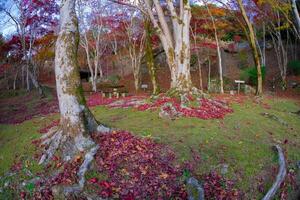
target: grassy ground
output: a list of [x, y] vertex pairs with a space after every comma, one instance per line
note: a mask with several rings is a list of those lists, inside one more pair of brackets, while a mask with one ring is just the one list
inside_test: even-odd
[[[257, 189], [259, 183], [258, 179], [263, 178], [267, 186], [271, 185], [273, 178], [269, 178], [271, 168], [277, 165], [277, 158], [276, 154], [271, 147], [275, 144], [279, 143], [285, 151], [286, 158], [289, 162], [289, 168], [295, 167], [295, 163], [300, 160], [300, 156], [299, 152], [300, 146], [300, 116], [292, 113], [293, 112], [300, 110], [299, 104], [291, 100], [277, 99], [269, 99], [265, 98], [264, 102], [269, 104], [270, 110], [250, 100], [242, 104], [234, 103], [230, 106], [234, 109], [234, 113], [228, 115], [222, 120], [203, 120], [192, 118], [183, 118], [172, 121], [166, 120], [159, 118], [157, 112], [139, 112], [132, 109], [110, 109], [101, 106], [93, 108], [92, 111], [98, 120], [112, 127], [116, 127], [120, 129], [128, 130], [139, 136], [146, 137], [151, 137], [158, 142], [167, 144], [177, 152], [179, 162], [187, 161], [193, 159], [193, 152], [199, 154], [201, 159], [196, 171], [198, 175], [214, 170], [220, 171], [224, 164], [228, 165], [228, 171], [225, 175], [226, 177], [237, 181], [237, 187], [245, 193], [247, 199], [259, 199], [263, 196]], [[39, 129], [58, 117], [58, 115], [51, 115], [51, 116], [40, 118], [35, 118], [18, 125], [6, 125], [0, 124], [0, 176], [7, 172], [16, 158], [24, 162], [28, 163], [28, 169], [34, 173], [38, 172], [40, 168], [36, 164], [32, 157], [35, 151], [34, 147], [30, 142], [40, 136]], [[287, 125], [281, 123], [274, 119], [261, 115], [261, 113], [267, 113], [275, 115], [282, 121], [287, 123]], [[3, 179], [0, 183], [0, 188], [3, 183]]]

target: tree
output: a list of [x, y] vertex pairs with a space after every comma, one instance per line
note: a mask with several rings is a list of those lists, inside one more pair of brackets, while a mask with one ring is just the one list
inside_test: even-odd
[[224, 93], [223, 74], [222, 60], [221, 49], [220, 47], [218, 34], [216, 26], [215, 19], [212, 14], [209, 7], [208, 6], [206, 1], [203, 1], [206, 7], [208, 13], [211, 19], [213, 25], [215, 41], [216, 41], [217, 51], [218, 63], [219, 69], [219, 73], [220, 89], [220, 93], [222, 94]]
[[252, 23], [251, 23], [249, 18], [244, 7], [242, 0], [236, 0], [240, 9], [241, 13], [246, 24], [247, 30], [246, 28], [246, 33], [248, 36], [249, 42], [251, 47], [257, 71], [257, 82], [256, 95], [262, 95], [262, 78], [261, 63], [260, 56], [257, 45], [256, 38]]
[[145, 33], [143, 25], [141, 21], [138, 17], [135, 17], [135, 12], [132, 12], [132, 14], [129, 21], [125, 21], [125, 26], [127, 37], [129, 54], [131, 62], [131, 66], [133, 71], [134, 79], [135, 90], [138, 91], [140, 87], [141, 81], [141, 62], [144, 55], [145, 45]]
[[[188, 92], [193, 88], [191, 79], [190, 70], [190, 33], [189, 31], [190, 27], [191, 13], [190, 0], [181, 1], [165, 0], [167, 1], [151, 0], [142, 0], [137, 4], [129, 1], [117, 0], [109, 0], [120, 4], [124, 4], [132, 7], [136, 7], [141, 10], [144, 14], [148, 16], [153, 25], [154, 29], [160, 40], [164, 50], [166, 54], [166, 59], [170, 70], [171, 76], [171, 89], [181, 92]], [[172, 21], [172, 26], [169, 26], [168, 21]]]
[[147, 65], [151, 80], [153, 89], [152, 94], [155, 95], [159, 94], [160, 90], [157, 79], [157, 75], [153, 52], [152, 45], [152, 40], [153, 30], [152, 28], [150, 19], [146, 18], [144, 21], [145, 30], [146, 32], [145, 45], [145, 53]]
[[110, 131], [102, 125], [98, 126], [98, 123], [86, 105], [79, 74], [79, 68], [77, 62], [77, 53], [79, 42], [79, 37], [78, 22], [75, 10], [75, 0], [62, 0], [60, 7], [60, 29], [56, 44], [55, 67], [57, 94], [59, 103], [60, 115], [60, 125], [54, 129], [51, 129], [43, 138], [43, 144], [46, 145], [46, 149], [40, 160], [40, 164], [47, 162], [54, 154], [58, 149], [62, 154], [63, 160], [68, 161], [74, 158], [75, 155], [81, 152], [88, 152], [82, 165], [79, 170], [79, 178], [80, 188], [82, 189], [84, 182], [84, 174], [95, 153], [98, 148], [92, 140], [89, 134], [97, 131], [102, 132]]
[[[192, 90], [192, 84], [190, 72], [190, 34], [189, 30], [190, 26], [191, 13], [190, 0], [180, 1], [178, 5], [176, 2], [176, 7], [178, 6], [178, 9], [175, 8], [175, 3], [171, 0], [166, 0], [166, 7], [158, 0], [153, 0], [154, 9], [152, 9], [151, 0], [143, 0], [142, 3], [144, 4], [139, 7], [144, 7], [145, 11], [148, 15], [159, 38], [165, 51], [168, 65], [171, 73], [171, 88], [181, 92], [186, 92]], [[170, 19], [172, 23], [172, 30], [168, 25], [167, 19]], [[165, 8], [168, 12], [164, 12]], [[154, 16], [157, 15], [157, 18]]]
[[[80, 41], [80, 45], [84, 48], [86, 55], [88, 67], [91, 74], [91, 78], [92, 88], [95, 93], [97, 90], [98, 70], [101, 78], [103, 77], [103, 71], [100, 58], [103, 56], [107, 48], [107, 43], [103, 37], [106, 32], [104, 29], [104, 25], [103, 18], [106, 18], [103, 16], [105, 9], [106, 5], [102, 5], [101, 1], [90, 1], [83, 3], [82, 1], [78, 1], [80, 26], [80, 29], [82, 33], [82, 38]], [[84, 11], [87, 7], [91, 9], [91, 11], [87, 13]]]
[[296, 23], [297, 31], [298, 29], [298, 33], [300, 36], [300, 17], [297, 5], [296, 0], [291, 0], [292, 4], [292, 7]]
[[12, 5], [8, 5], [4, 4], [0, 6], [0, 11], [6, 15], [15, 27], [16, 31], [16, 37], [20, 40], [22, 57], [24, 61], [21, 72], [22, 82], [23, 88], [26, 77], [26, 82], [27, 90], [30, 90], [30, 79], [33, 84], [39, 91], [40, 94], [42, 94], [42, 89], [37, 80], [37, 76], [32, 72], [36, 71], [35, 66], [32, 62], [34, 52], [33, 47], [36, 39], [52, 31], [51, 27], [55, 26], [57, 9], [57, 4], [55, 0], [49, 0], [45, 1], [37, 0], [32, 1], [22, 0], [12, 0]]
[[287, 85], [286, 80], [287, 75], [288, 55], [288, 49], [289, 43], [292, 37], [290, 37], [291, 33], [297, 37], [297, 31], [294, 27], [293, 23], [288, 19], [288, 17], [292, 11], [290, 4], [290, 2], [282, 1], [277, 1], [275, 2], [271, 0], [265, 0], [255, 4], [256, 18], [256, 25], [259, 21], [263, 21], [263, 26], [266, 26], [269, 36], [271, 36], [274, 47], [275, 52], [279, 70], [280, 70], [281, 82], [282, 89], [286, 89]]

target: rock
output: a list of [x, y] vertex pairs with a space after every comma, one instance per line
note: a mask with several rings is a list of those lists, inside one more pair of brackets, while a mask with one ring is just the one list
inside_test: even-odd
[[278, 122], [282, 125], [284, 126], [288, 126], [288, 123], [283, 120], [275, 115], [274, 114], [266, 113], [261, 113], [261, 115], [273, 120], [274, 120]]
[[10, 182], [8, 181], [4, 183], [4, 188], [8, 187]]
[[222, 164], [221, 169], [221, 174], [224, 175], [227, 173], [228, 173], [228, 169], [229, 165], [227, 164]]
[[292, 112], [292, 113], [300, 116], [300, 110], [296, 112]]
[[179, 111], [178, 113], [175, 107], [170, 103], [165, 103], [161, 108], [159, 113], [159, 117], [164, 118], [162, 119], [175, 120], [178, 116], [179, 118], [180, 114]]
[[204, 190], [203, 188], [196, 178], [192, 177], [190, 177], [187, 181], [186, 187], [188, 196], [188, 200], [204, 200]]
[[297, 165], [297, 166], [300, 171], [300, 161], [298, 161], [296, 165]]
[[59, 185], [56, 185], [52, 187], [52, 192], [54, 199], [60, 200], [65, 199], [64, 190], [64, 188], [63, 187]]
[[249, 85], [245, 84], [244, 89], [244, 93], [248, 95], [251, 94], [255, 94], [256, 93], [256, 89]]

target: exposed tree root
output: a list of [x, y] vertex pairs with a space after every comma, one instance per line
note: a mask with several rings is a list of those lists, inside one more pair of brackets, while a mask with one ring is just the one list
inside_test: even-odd
[[[62, 157], [64, 161], [69, 161], [74, 158], [77, 153], [85, 152], [84, 160], [79, 169], [77, 173], [78, 179], [78, 184], [66, 187], [59, 186], [54, 186], [52, 190], [55, 195], [63, 196], [67, 196], [75, 194], [79, 194], [82, 190], [84, 186], [85, 182], [85, 174], [89, 168], [90, 165], [94, 158], [94, 156], [99, 148], [99, 146], [95, 144], [89, 135], [85, 136], [83, 134], [79, 134], [73, 138], [70, 134], [65, 134], [62, 127], [52, 127], [46, 134], [41, 137], [41, 145], [46, 147], [45, 151], [40, 160], [38, 164], [44, 164], [48, 163], [55, 153], [59, 151], [62, 153]], [[104, 134], [109, 132], [113, 130], [103, 125], [99, 125], [96, 129], [98, 133]]]
[[192, 87], [190, 90], [186, 91], [179, 90], [175, 88], [173, 88], [167, 91], [166, 94], [167, 96], [174, 97], [178, 97], [182, 98], [183, 94], [184, 96], [189, 95], [191, 95], [196, 96], [202, 98], [202, 97], [206, 98], [210, 95], [207, 94], [195, 87]]
[[46, 134], [49, 137], [47, 138], [43, 138], [45, 139], [42, 143], [42, 145], [44, 145], [48, 146], [48, 148], [44, 153], [41, 158], [39, 162], [39, 165], [47, 162], [52, 158], [54, 154], [57, 150], [61, 142], [62, 136], [62, 130], [53, 131], [55, 130], [53, 129]]
[[280, 146], [278, 145], [275, 146], [278, 152], [279, 158], [279, 164], [280, 166], [278, 174], [275, 181], [272, 186], [262, 200], [272, 200], [275, 195], [277, 191], [280, 187], [281, 183], [284, 181], [286, 174], [286, 167], [284, 155], [282, 150]]
[[99, 148], [99, 146], [97, 145], [93, 147], [85, 154], [85, 158], [79, 169], [77, 173], [78, 179], [78, 184], [73, 185], [71, 186], [63, 187], [59, 186], [55, 186], [52, 190], [53, 190], [54, 196], [63, 196], [78, 195], [80, 194], [84, 187], [85, 181], [85, 174], [88, 170], [92, 161], [93, 161], [94, 157], [94, 156]]

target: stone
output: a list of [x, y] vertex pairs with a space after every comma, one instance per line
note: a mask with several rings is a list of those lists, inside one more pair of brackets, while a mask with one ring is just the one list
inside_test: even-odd
[[299, 160], [296, 165], [297, 165], [297, 166], [300, 171], [300, 160]]
[[256, 93], [256, 89], [249, 85], [245, 84], [244, 89], [244, 93], [248, 95], [251, 94], [255, 94]]
[[222, 164], [221, 167], [221, 174], [224, 175], [228, 173], [228, 169], [229, 165], [227, 164]]
[[282, 125], [284, 126], [288, 126], [288, 123], [286, 122], [282, 119], [273, 114], [267, 113], [261, 113], [261, 115], [273, 120], [277, 121], [278, 122]]
[[202, 186], [198, 181], [196, 178], [192, 177], [190, 177], [187, 181], [186, 187], [188, 196], [188, 200], [204, 200], [204, 190]]
[[179, 118], [180, 114], [179, 111], [178, 113], [175, 107], [170, 103], [165, 103], [161, 108], [159, 113], [159, 117], [164, 118], [162, 119], [175, 120], [178, 116]]
[[52, 187], [52, 192], [54, 199], [59, 199], [57, 200], [65, 199], [64, 189], [63, 187], [59, 185], [56, 185]]

